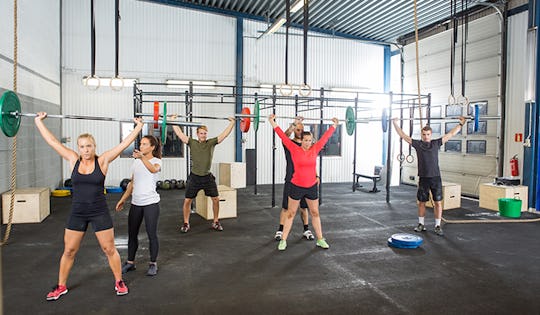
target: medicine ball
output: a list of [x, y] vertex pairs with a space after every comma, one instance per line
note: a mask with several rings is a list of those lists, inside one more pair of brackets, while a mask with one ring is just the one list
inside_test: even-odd
[[131, 180], [127, 178], [123, 178], [125, 179], [121, 179], [123, 180], [121, 181], [119, 186], [121, 187], [123, 191], [126, 191], [127, 187]]

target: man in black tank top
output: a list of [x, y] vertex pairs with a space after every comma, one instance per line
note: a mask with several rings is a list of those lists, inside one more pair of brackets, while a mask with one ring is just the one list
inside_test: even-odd
[[115, 279], [115, 289], [117, 296], [128, 294], [128, 289], [122, 278], [120, 257], [114, 243], [114, 234], [113, 223], [106, 202], [104, 193], [105, 177], [110, 163], [116, 159], [136, 138], [143, 126], [142, 119], [134, 119], [136, 126], [132, 132], [118, 145], [110, 150], [106, 151], [100, 156], [96, 156], [96, 142], [91, 134], [81, 134], [77, 139], [78, 153], [66, 147], [48, 130], [43, 121], [48, 114], [41, 111], [35, 119], [35, 124], [45, 141], [62, 157], [69, 162], [72, 169], [72, 180], [73, 188], [72, 209], [66, 224], [64, 239], [64, 251], [61, 258], [57, 285], [47, 295], [46, 299], [52, 302], [68, 292], [67, 283], [68, 277], [81, 243], [89, 224], [92, 224], [97, 239], [103, 251], [106, 255]]
[[440, 236], [444, 235], [441, 225], [442, 211], [442, 181], [439, 166], [438, 153], [441, 146], [460, 131], [466, 120], [461, 115], [459, 118], [459, 124], [443, 136], [439, 138], [432, 140], [432, 128], [428, 125], [424, 126], [421, 131], [421, 140], [412, 139], [406, 134], [402, 130], [397, 123], [397, 118], [393, 118], [393, 125], [400, 137], [415, 148], [417, 154], [418, 166], [418, 175], [419, 179], [417, 195], [418, 215], [418, 224], [413, 230], [417, 232], [422, 232], [426, 231], [425, 224], [425, 205], [430, 196], [430, 191], [433, 198], [435, 223], [434, 232]]

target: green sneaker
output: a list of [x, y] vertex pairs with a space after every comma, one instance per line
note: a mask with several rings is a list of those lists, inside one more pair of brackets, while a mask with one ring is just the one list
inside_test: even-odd
[[320, 247], [324, 249], [328, 249], [330, 247], [329, 245], [324, 238], [317, 240], [316, 245], [316, 246]]
[[287, 244], [286, 240], [282, 240], [284, 239], [280, 240], [280, 241], [278, 245], [278, 250], [282, 251], [286, 249], [287, 245]]

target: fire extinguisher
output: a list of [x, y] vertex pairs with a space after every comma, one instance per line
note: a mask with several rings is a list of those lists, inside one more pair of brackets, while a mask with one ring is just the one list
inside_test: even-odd
[[510, 159], [511, 171], [511, 175], [514, 176], [518, 176], [519, 174], [519, 169], [517, 155], [514, 155], [512, 159]]

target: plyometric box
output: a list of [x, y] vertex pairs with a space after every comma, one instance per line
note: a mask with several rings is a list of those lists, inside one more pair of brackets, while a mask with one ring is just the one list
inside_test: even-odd
[[233, 163], [219, 163], [219, 184], [222, 185], [228, 186], [232, 188], [246, 188], [246, 164], [239, 162], [235, 162]]
[[[50, 213], [50, 192], [48, 187], [38, 187], [36, 188], [23, 188], [15, 190], [14, 208], [13, 213], [12, 223], [38, 223], [44, 220]], [[9, 217], [11, 198], [11, 192], [9, 191], [2, 194], [2, 213], [3, 223], [7, 224]]]
[[520, 185], [515, 186], [497, 185], [492, 183], [480, 184], [479, 197], [479, 207], [488, 209], [498, 211], [498, 198], [514, 198], [522, 200], [522, 205], [521, 212], [527, 211], [528, 207], [528, 187]]
[[[226, 218], [232, 218], [237, 217], [237, 194], [236, 189], [223, 185], [218, 185], [219, 201], [219, 219]], [[203, 189], [198, 192], [196, 199], [196, 212], [200, 215], [207, 220], [212, 220], [214, 217], [213, 212], [213, 208], [212, 199], [206, 196]]]
[[[453, 209], [461, 207], [461, 185], [453, 183], [444, 182], [442, 183], [443, 189], [443, 195], [442, 206], [443, 210]], [[433, 207], [433, 204], [431, 203], [432, 197], [430, 192], [430, 200], [426, 202], [426, 207]]]

